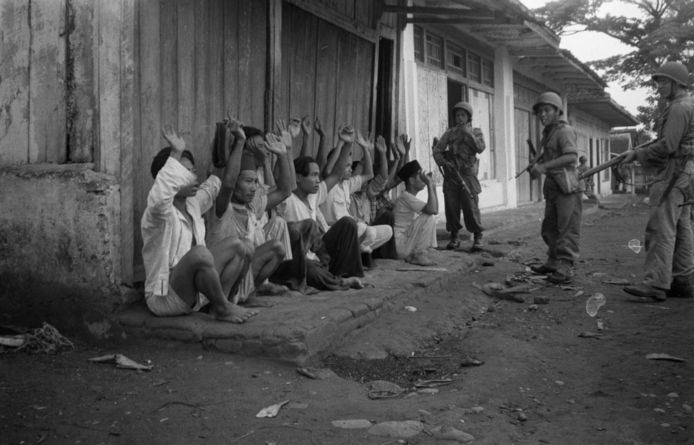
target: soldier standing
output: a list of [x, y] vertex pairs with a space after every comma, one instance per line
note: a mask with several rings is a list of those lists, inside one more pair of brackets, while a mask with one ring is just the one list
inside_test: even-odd
[[542, 238], [548, 247], [547, 260], [543, 265], [530, 267], [535, 273], [548, 274], [548, 281], [558, 284], [569, 284], [573, 277], [573, 266], [579, 255], [579, 246], [582, 209], [582, 188], [579, 181], [576, 167], [577, 161], [576, 132], [563, 118], [563, 104], [559, 95], [553, 92], [546, 92], [539, 95], [533, 109], [544, 127], [540, 147], [542, 154], [541, 161], [533, 165], [531, 174], [537, 175], [542, 174], [546, 175], [543, 187], [543, 193], [545, 200], [545, 212], [541, 230]]
[[678, 62], [667, 62], [651, 77], [657, 85], [658, 94], [669, 102], [661, 122], [658, 126], [658, 138], [655, 143], [639, 149], [625, 153], [623, 163], [629, 163], [635, 160], [657, 168], [658, 173], [649, 191], [650, 214], [645, 233], [646, 254], [644, 280], [638, 285], [625, 287], [624, 291], [637, 297], [664, 300], [668, 297], [694, 297], [694, 291], [689, 279], [694, 267], [691, 221], [691, 206], [681, 204], [692, 198], [691, 180], [694, 170], [694, 100], [689, 94], [690, 84], [686, 67]]
[[434, 141], [433, 158], [442, 171], [444, 179], [443, 187], [446, 223], [446, 229], [450, 234], [450, 241], [445, 248], [452, 250], [459, 247], [458, 233], [462, 227], [460, 220], [460, 214], [462, 209], [466, 229], [474, 235], [472, 249], [477, 251], [482, 245], [482, 234], [483, 230], [478, 203], [481, 187], [477, 177], [479, 162], [476, 155], [483, 152], [486, 147], [480, 128], [472, 128], [471, 123], [473, 113], [471, 105], [466, 102], [459, 102], [453, 108], [454, 117], [456, 126], [447, 130], [438, 141]]

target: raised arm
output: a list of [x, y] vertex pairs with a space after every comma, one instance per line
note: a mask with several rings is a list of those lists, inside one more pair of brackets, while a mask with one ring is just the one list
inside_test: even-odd
[[290, 164], [294, 164], [289, 162], [287, 150], [285, 145], [279, 137], [269, 132], [266, 136], [267, 147], [269, 151], [277, 156], [278, 173], [277, 188], [269, 193], [267, 197], [267, 201], [266, 210], [271, 210], [284, 200], [291, 194], [293, 185], [291, 177]]
[[311, 122], [308, 116], [304, 116], [301, 121], [302, 142], [300, 156], [313, 156], [313, 150], [309, 146], [309, 139], [312, 132], [313, 127]]
[[428, 196], [427, 202], [422, 211], [423, 213], [428, 214], [434, 215], [438, 214], [438, 200], [435, 188], [435, 184], [433, 178], [432, 172], [421, 172], [420, 177], [425, 184], [426, 184]]
[[385, 184], [384, 190], [388, 190], [398, 185], [401, 181], [396, 175], [399, 170], [402, 166], [400, 153], [395, 146], [391, 143], [391, 151], [394, 159], [388, 170], [387, 178]]
[[328, 191], [338, 183], [343, 174], [351, 156], [351, 150], [354, 139], [354, 129], [350, 126], [344, 126], [339, 135], [341, 143], [343, 143], [338, 157], [333, 168], [332, 169], [330, 175], [324, 179]]
[[289, 166], [290, 180], [292, 184], [296, 184], [296, 175], [294, 167], [294, 157], [292, 149], [293, 145], [293, 138], [286, 125], [283, 120], [279, 120], [276, 122], [277, 130], [277, 134], [285, 145], [287, 154], [287, 158], [289, 162]]
[[360, 163], [363, 169], [361, 173], [363, 183], [365, 183], [374, 177], [373, 165], [373, 161], [371, 152], [374, 148], [374, 144], [369, 140], [365, 139], [358, 130], [356, 140], [358, 144], [362, 147], [363, 157]]
[[386, 182], [388, 175], [388, 170], [387, 147], [384, 137], [379, 135], [376, 139], [375, 146], [377, 155], [379, 159], [379, 166], [378, 175]]
[[221, 180], [222, 183], [220, 191], [215, 200], [215, 212], [216, 216], [221, 218], [228, 206], [236, 184], [240, 170], [242, 154], [246, 139], [241, 123], [234, 119], [229, 119], [229, 130], [234, 137], [231, 152], [228, 156]]
[[328, 152], [328, 148], [324, 130], [322, 127], [320, 120], [317, 117], [314, 123], [314, 128], [319, 137], [318, 151], [315, 159], [321, 170], [325, 166], [327, 162]]

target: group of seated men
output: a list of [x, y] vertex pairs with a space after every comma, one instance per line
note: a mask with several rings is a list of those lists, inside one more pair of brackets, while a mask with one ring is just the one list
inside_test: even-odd
[[[211, 171], [206, 180], [199, 182], [192, 152], [186, 149], [186, 142], [168, 125], [161, 131], [168, 144], [153, 159], [150, 170], [154, 181], [141, 222], [145, 271], [145, 301], [151, 312], [158, 316], [184, 315], [204, 308], [217, 320], [242, 323], [258, 313], [242, 304], [253, 294], [280, 294], [290, 289], [305, 293], [318, 290], [361, 289], [365, 268], [373, 267], [373, 258], [403, 259], [417, 265], [433, 265], [426, 251], [437, 246], [435, 217], [438, 205], [432, 174], [423, 172], [417, 161], [407, 162], [410, 142], [404, 135], [388, 146], [380, 135], [373, 142], [348, 125], [338, 128], [336, 145], [331, 148], [319, 120], [293, 119], [287, 124], [278, 120], [276, 133], [265, 133], [229, 117], [217, 125], [213, 146]], [[319, 140], [315, 157], [308, 141], [314, 130]], [[405, 186], [394, 201], [389, 200], [390, 191], [402, 182]], [[302, 134], [301, 151], [295, 156], [293, 147]], [[425, 187], [428, 193], [426, 202], [415, 197]], [[352, 162], [357, 149], [361, 156], [359, 162]]]

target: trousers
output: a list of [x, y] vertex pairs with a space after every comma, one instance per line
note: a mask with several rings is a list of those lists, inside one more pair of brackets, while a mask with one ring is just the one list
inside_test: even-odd
[[481, 224], [481, 217], [479, 207], [479, 194], [473, 194], [473, 199], [466, 193], [462, 186], [454, 181], [444, 178], [443, 188], [446, 223], [446, 230], [449, 232], [458, 232], [462, 229], [461, 220], [461, 210], [463, 214], [463, 220], [465, 227], [470, 233], [479, 234], [484, 230]]

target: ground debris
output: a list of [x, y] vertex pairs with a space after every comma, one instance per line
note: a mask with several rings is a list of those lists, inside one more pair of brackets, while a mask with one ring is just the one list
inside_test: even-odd
[[420, 421], [408, 420], [406, 421], [391, 421], [378, 423], [370, 428], [368, 432], [373, 435], [394, 437], [401, 438], [409, 438], [417, 435], [422, 432], [424, 426]]
[[15, 351], [24, 351], [30, 353], [55, 353], [66, 350], [74, 350], [74, 344], [60, 333], [57, 329], [44, 321], [42, 327], [23, 334], [2, 336], [1, 345], [16, 348]]
[[289, 403], [289, 400], [285, 400], [279, 403], [271, 405], [261, 409], [256, 415], [257, 418], [269, 418], [276, 417], [282, 407]]
[[674, 356], [664, 353], [653, 353], [646, 355], [646, 359], [653, 360], [662, 360], [667, 361], [682, 362], [686, 362], [686, 360], [685, 359]]
[[101, 356], [88, 359], [88, 361], [96, 363], [102, 363], [111, 362], [115, 363], [116, 367], [123, 369], [128, 369], [140, 371], [150, 371], [153, 367], [153, 365], [144, 365], [137, 362], [127, 357], [122, 354], [109, 354], [107, 355]]
[[469, 442], [475, 440], [474, 436], [450, 426], [436, 426], [427, 432], [435, 439], [449, 441], [465, 442]]
[[375, 380], [367, 383], [368, 397], [371, 399], [376, 399], [393, 398], [401, 396], [405, 391], [403, 388], [396, 384], [388, 381], [382, 380]]

